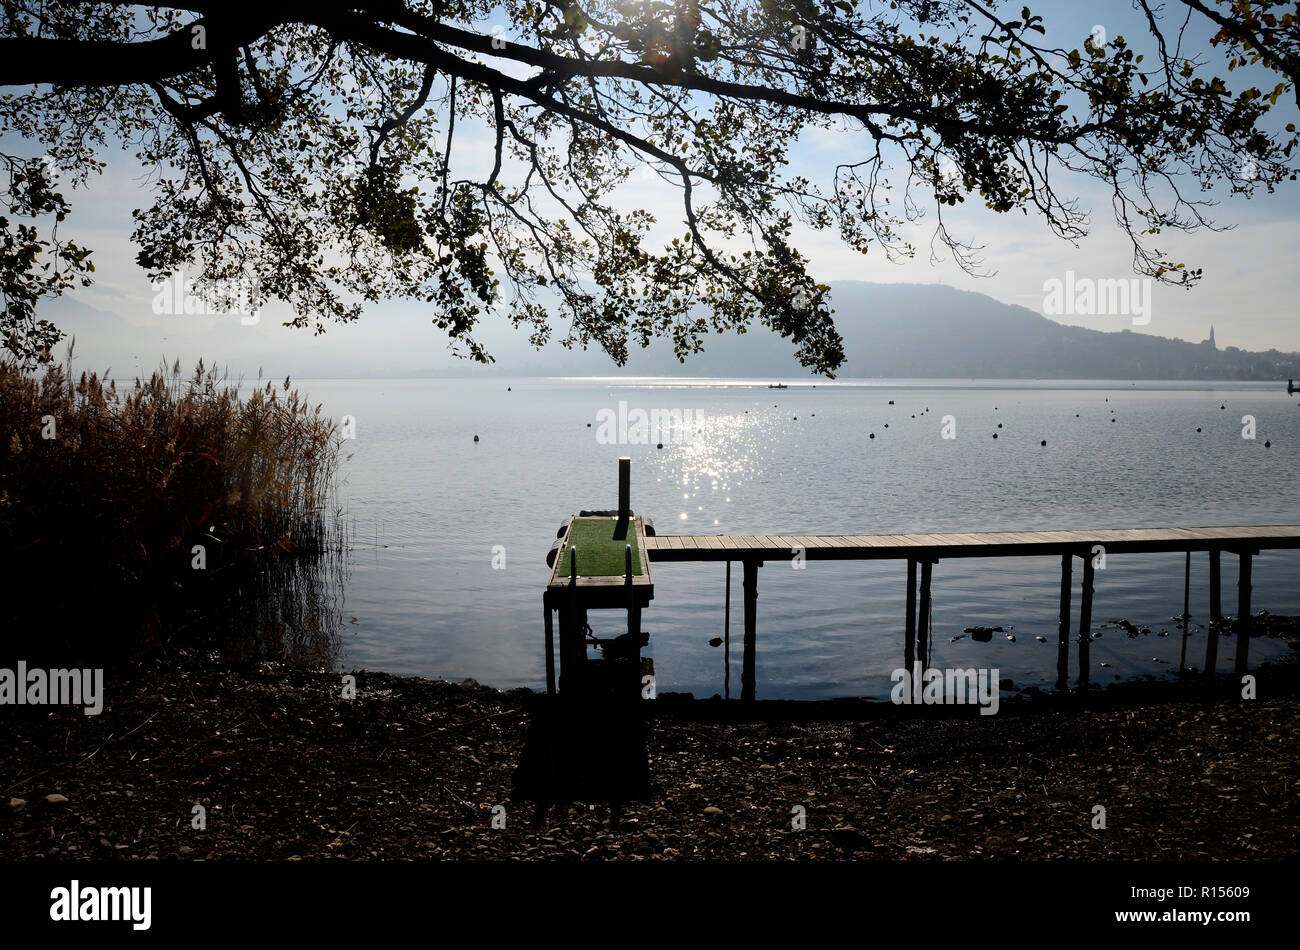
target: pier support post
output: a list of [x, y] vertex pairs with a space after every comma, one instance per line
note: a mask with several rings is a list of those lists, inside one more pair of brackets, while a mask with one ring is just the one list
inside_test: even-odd
[[1094, 567], [1091, 553], [1082, 554], [1084, 560], [1079, 631], [1079, 671], [1078, 682], [1080, 689], [1086, 689], [1089, 682], [1092, 602], [1094, 587]]
[[632, 555], [631, 544], [625, 546], [625, 589], [627, 600], [627, 633], [634, 638], [640, 633], [640, 608], [636, 602], [634, 594], [632, 566]]
[[1212, 548], [1209, 552], [1210, 619], [1209, 617], [1205, 666], [1205, 675], [1212, 678], [1216, 672], [1219, 630], [1219, 624], [1222, 616], [1221, 609], [1220, 551]]
[[1248, 655], [1250, 634], [1252, 622], [1251, 611], [1252, 571], [1252, 551], [1242, 551], [1239, 555], [1239, 564], [1237, 642], [1235, 661], [1235, 671], [1239, 674], [1245, 673], [1248, 665]]
[[755, 700], [756, 614], [757, 590], [757, 578], [760, 561], [752, 560], [744, 560], [743, 590], [744, 600], [744, 647], [742, 671], [742, 701], [751, 701]]
[[904, 669], [911, 675], [915, 658], [916, 634], [916, 604], [917, 560], [909, 558], [907, 562], [907, 584], [906, 607]]
[[547, 695], [554, 695], [556, 691], [552, 607], [549, 602], [544, 602], [545, 661]]
[[582, 673], [581, 668], [585, 659], [586, 646], [583, 632], [585, 620], [584, 612], [570, 602], [562, 604], [558, 607], [559, 619], [559, 675], [558, 680], [560, 692], [572, 696], [577, 694]]
[[929, 662], [928, 645], [930, 629], [932, 561], [927, 559], [921, 562], [921, 585], [916, 638], [917, 643], [916, 658], [923, 672]]
[[726, 563], [724, 613], [724, 699], [730, 700], [730, 609], [731, 587], [731, 563], [729, 559]]
[[561, 596], [563, 602], [559, 605], [560, 661], [560, 691], [572, 697], [579, 694], [581, 687], [582, 670], [586, 657], [586, 644], [584, 633], [586, 622], [586, 611], [579, 606], [577, 594], [577, 580], [578, 576], [576, 547], [570, 546], [568, 551], [570, 570], [570, 583]]
[[1209, 553], [1209, 569], [1210, 619], [1211, 623], [1216, 623], [1222, 618], [1221, 603], [1220, 555], [1219, 549], [1211, 549]]
[[1191, 552], [1190, 547], [1185, 554], [1184, 608], [1182, 613], [1181, 622], [1182, 631], [1180, 652], [1179, 675], [1184, 674], [1186, 667], [1186, 660], [1187, 644], [1190, 633], [1190, 582]]
[[1062, 555], [1060, 594], [1060, 604], [1058, 625], [1057, 688], [1062, 689], [1067, 686], [1068, 676], [1069, 640], [1071, 624], [1072, 576], [1072, 555], [1068, 552]]

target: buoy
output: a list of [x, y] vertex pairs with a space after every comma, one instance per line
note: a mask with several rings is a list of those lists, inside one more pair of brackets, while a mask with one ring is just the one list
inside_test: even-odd
[[874, 433], [870, 433], [869, 436], [870, 439], [874, 439], [875, 437]]
[[993, 439], [997, 439], [998, 438], [998, 434], [995, 432], [993, 435]]
[[662, 442], [658, 443], [657, 444], [657, 449], [663, 449], [664, 446]]
[[480, 441], [478, 434], [474, 435], [473, 441], [476, 443]]
[[587, 427], [590, 428], [592, 424], [591, 423], [587, 423]]
[[889, 400], [889, 405], [894, 405], [894, 400]]
[[887, 428], [890, 426], [886, 423], [885, 425], [884, 423], [884, 427]]
[[1196, 432], [1200, 433], [1201, 431], [1202, 433], [1202, 429], [1201, 427], [1197, 427]]
[[511, 387], [508, 386], [507, 389], [508, 392], [511, 391]]
[[1266, 449], [1271, 447], [1271, 441], [1267, 440], [1264, 444], [1264, 446]]
[[798, 417], [796, 416], [794, 416], [793, 419], [795, 421], [797, 421]]
[[1047, 444], [1045, 439], [1040, 441], [1040, 446], [1044, 446], [1044, 448]]
[[998, 425], [997, 423], [997, 428], [1002, 428], [1002, 424], [1000, 422]]
[[1223, 410], [1225, 409], [1225, 405], [1221, 405], [1221, 410]]

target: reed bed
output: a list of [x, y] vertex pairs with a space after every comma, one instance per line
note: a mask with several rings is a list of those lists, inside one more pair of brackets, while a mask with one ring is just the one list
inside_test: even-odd
[[293, 592], [301, 604], [302, 584], [313, 581], [322, 559], [341, 570], [346, 539], [335, 489], [342, 444], [337, 426], [285, 382], [258, 382], [249, 388], [199, 363], [192, 375], [183, 376], [179, 362], [120, 390], [115, 380], [72, 370], [70, 350], [68, 364], [51, 366], [39, 377], [25, 373], [11, 360], [0, 361], [0, 558], [6, 562], [4, 654], [44, 648], [121, 650], [240, 607], [268, 622], [257, 593]]

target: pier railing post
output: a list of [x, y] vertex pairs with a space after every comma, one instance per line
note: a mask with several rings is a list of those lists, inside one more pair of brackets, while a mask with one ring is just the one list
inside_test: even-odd
[[1069, 637], [1071, 628], [1072, 571], [1072, 555], [1068, 552], [1062, 555], [1060, 594], [1060, 605], [1058, 627], [1057, 688], [1066, 688], [1068, 680]]
[[1086, 689], [1089, 682], [1090, 665], [1091, 620], [1094, 585], [1094, 566], [1091, 554], [1086, 551], [1082, 556], [1084, 561], [1081, 600], [1081, 608], [1079, 630], [1079, 671], [1078, 682], [1080, 689]]
[[744, 597], [744, 649], [742, 671], [742, 701], [753, 701], [755, 697], [756, 619], [757, 586], [758, 568], [762, 562], [746, 558], [744, 565], [743, 591]]
[[1251, 625], [1252, 551], [1242, 551], [1239, 555], [1240, 569], [1239, 573], [1238, 596], [1237, 646], [1235, 660], [1235, 671], [1239, 674], [1245, 673], [1248, 666], [1248, 656]]

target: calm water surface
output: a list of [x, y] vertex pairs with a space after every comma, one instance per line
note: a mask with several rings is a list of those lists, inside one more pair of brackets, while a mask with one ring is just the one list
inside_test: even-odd
[[[908, 381], [803, 383], [771, 391], [764, 381], [496, 379], [492, 380], [305, 380], [298, 385], [330, 414], [357, 420], [342, 491], [356, 542], [344, 595], [341, 666], [513, 686], [543, 687], [541, 592], [549, 573], [544, 558], [563, 519], [581, 508], [617, 507], [617, 458], [632, 457], [632, 508], [654, 518], [659, 533], [812, 535], [1299, 523], [1300, 407], [1277, 383], [1162, 384]], [[759, 573], [757, 685], [760, 698], [888, 697], [891, 671], [901, 664], [906, 562], [808, 562], [804, 571], [772, 560]], [[938, 666], [995, 666], [1019, 685], [1054, 681], [1059, 558], [943, 561], [934, 568], [934, 661]], [[1093, 678], [1163, 675], [1178, 666], [1182, 636], [1169, 619], [1182, 610], [1183, 555], [1111, 555], [1095, 580]], [[724, 652], [707, 644], [723, 632], [724, 565], [656, 564], [656, 598], [643, 617], [661, 691], [722, 692]], [[643, 444], [601, 444], [601, 411], [618, 413], [620, 400], [628, 409], [692, 411], [696, 430]], [[1253, 607], [1300, 614], [1300, 552], [1266, 552], [1255, 561]], [[1207, 580], [1204, 554], [1193, 557], [1190, 667], [1203, 663]], [[738, 695], [741, 635], [739, 565], [733, 567], [732, 692]], [[950, 640], [974, 623], [1013, 627], [1017, 642]], [[1224, 610], [1235, 614], [1236, 559], [1224, 557]], [[1118, 617], [1152, 629], [1134, 640], [1103, 624]], [[620, 613], [594, 613], [597, 636], [619, 633]], [[1254, 641], [1252, 662], [1283, 652], [1281, 645]], [[1242, 416], [1255, 418], [1257, 438], [1244, 440]], [[1231, 668], [1232, 648], [1220, 647], [1221, 670]], [[505, 569], [493, 569], [494, 550], [504, 550]], [[941, 437], [949, 415], [957, 438]]]

